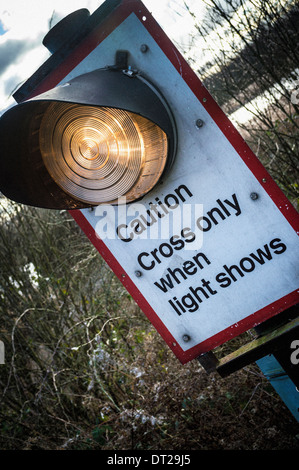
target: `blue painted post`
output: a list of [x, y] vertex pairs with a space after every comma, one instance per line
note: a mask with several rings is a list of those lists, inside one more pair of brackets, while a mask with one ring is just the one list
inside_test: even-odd
[[258, 365], [262, 372], [269, 381], [275, 390], [280, 396], [297, 421], [299, 422], [299, 392], [294, 383], [286, 373], [274, 356], [271, 354], [260, 359], [256, 361], [257, 366]]

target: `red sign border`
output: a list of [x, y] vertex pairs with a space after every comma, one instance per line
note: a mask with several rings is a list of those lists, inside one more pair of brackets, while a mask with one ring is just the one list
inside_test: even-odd
[[[68, 56], [63, 63], [49, 73], [38, 85], [30, 96], [26, 97], [27, 100], [56, 86], [89, 54], [132, 13], [136, 15], [170, 61], [227, 139], [232, 145], [251, 172], [266, 191], [277, 207], [295, 231], [299, 234], [299, 216], [295, 209], [241, 136], [229, 119], [202, 84], [198, 77], [164, 32], [143, 3], [138, 0], [122, 0], [120, 5], [116, 7], [99, 27], [94, 29]], [[81, 211], [76, 210], [69, 212], [142, 310], [183, 365], [203, 353], [211, 350], [299, 302], [299, 291], [295, 291], [258, 311], [186, 351], [182, 349], [117, 260], [112, 254], [103, 241], [97, 237], [94, 230]]]

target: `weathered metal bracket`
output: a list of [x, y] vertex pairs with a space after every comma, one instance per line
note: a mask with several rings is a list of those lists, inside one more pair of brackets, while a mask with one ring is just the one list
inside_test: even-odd
[[223, 377], [224, 377], [269, 354], [274, 353], [284, 347], [297, 337], [299, 339], [299, 318], [296, 318], [288, 323], [264, 335], [257, 338], [241, 347], [223, 358], [220, 359], [215, 369]]
[[294, 339], [299, 339], [299, 318], [297, 314], [296, 318], [291, 319], [287, 322], [269, 330], [264, 327], [258, 330], [262, 333], [255, 339], [220, 359], [211, 351], [200, 355], [197, 359], [207, 373], [217, 372], [221, 377], [225, 377], [269, 354], [273, 354], [280, 363], [296, 386], [299, 387], [299, 364], [295, 368], [288, 360], [291, 354], [290, 345]]
[[217, 358], [213, 352], [211, 351], [209, 351], [197, 357], [197, 359], [202, 366], [208, 374], [209, 374], [215, 371], [217, 366], [219, 362]]
[[128, 59], [129, 55], [128, 51], [122, 50], [117, 50], [115, 56], [115, 63], [114, 68], [116, 68], [122, 70], [122, 69], [124, 70], [128, 68]]

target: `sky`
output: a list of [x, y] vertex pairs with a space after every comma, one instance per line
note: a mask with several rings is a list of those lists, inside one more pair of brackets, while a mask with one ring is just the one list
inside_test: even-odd
[[[53, 27], [58, 21], [70, 13], [81, 8], [87, 8], [91, 14], [102, 4], [104, 0], [48, 0], [44, 1], [36, 0], [1, 0], [0, 5], [0, 116], [10, 107], [16, 104], [11, 94], [46, 61], [50, 54], [46, 47], [42, 45], [42, 41], [50, 28], [50, 23]], [[182, 52], [184, 48], [189, 49], [187, 54], [195, 60], [203, 60], [201, 49], [206, 46], [201, 47], [198, 39], [193, 46], [190, 37], [196, 34], [194, 23], [184, 4], [184, 0], [143, 0], [143, 2], [159, 23], [169, 37]], [[191, 10], [195, 13], [197, 21], [204, 17], [205, 11], [205, 5], [203, 0], [188, 0], [187, 2]], [[251, 114], [249, 110], [242, 108], [229, 117], [235, 125], [247, 121]], [[261, 107], [267, 106], [268, 97], [262, 97], [262, 103], [259, 99], [257, 104]], [[214, 41], [212, 33], [210, 41]], [[252, 103], [254, 108], [257, 103]]]
[[[52, 27], [61, 19], [70, 13], [81, 8], [87, 8], [91, 14], [102, 4], [103, 0], [48, 0], [44, 1], [36, 0], [1, 0], [0, 9], [0, 115], [11, 105], [16, 104], [11, 95], [19, 85], [32, 75], [37, 68], [45, 62], [51, 53], [42, 45], [42, 41], [48, 30], [52, 17]], [[143, 2], [153, 15], [173, 42], [182, 44], [186, 41], [193, 26], [193, 22], [184, 5], [183, 0], [143, 0]], [[204, 4], [199, 0], [189, 0], [189, 3], [199, 16], [203, 14]]]

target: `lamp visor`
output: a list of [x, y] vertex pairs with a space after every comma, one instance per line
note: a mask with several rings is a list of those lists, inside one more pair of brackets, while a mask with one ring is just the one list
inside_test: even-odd
[[108, 68], [94, 71], [77, 77], [65, 84], [56, 87], [8, 110], [0, 119], [0, 137], [1, 145], [0, 170], [0, 191], [10, 199], [24, 204], [53, 209], [78, 209], [106, 203], [118, 203], [120, 198], [128, 203], [141, 198], [152, 189], [171, 166], [176, 152], [176, 128], [172, 114], [164, 98], [152, 84], [139, 75], [130, 77], [120, 71]]

